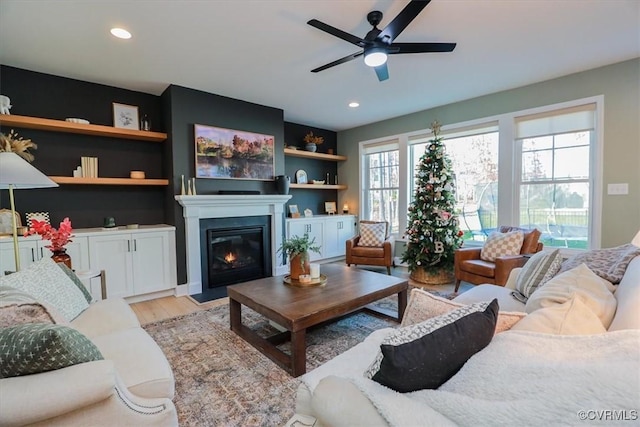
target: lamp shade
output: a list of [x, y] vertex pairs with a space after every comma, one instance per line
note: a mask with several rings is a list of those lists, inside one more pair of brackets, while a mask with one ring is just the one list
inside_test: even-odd
[[640, 231], [638, 231], [638, 232], [632, 240], [631, 243], [636, 246], [639, 247], [640, 247]]
[[55, 187], [59, 185], [53, 181], [28, 162], [13, 152], [0, 152], [0, 189], [7, 189], [11, 186], [14, 189], [29, 189]]

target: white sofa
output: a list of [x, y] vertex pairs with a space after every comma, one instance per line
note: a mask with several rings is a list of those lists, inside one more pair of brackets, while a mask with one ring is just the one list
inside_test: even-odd
[[[103, 359], [72, 365], [59, 369], [20, 376], [0, 378], [0, 426], [37, 425], [83, 426], [148, 425], [174, 426], [178, 424], [176, 411], [172, 400], [174, 396], [174, 377], [170, 366], [162, 351], [153, 339], [142, 329], [135, 314], [123, 299], [111, 299], [94, 302], [68, 323], [48, 304], [34, 297], [30, 302], [26, 293], [11, 289], [6, 278], [0, 293], [5, 298], [1, 308], [41, 304], [49, 314], [50, 322], [64, 325], [78, 331], [88, 338], [102, 354]], [[11, 276], [23, 275], [22, 271]]]
[[[640, 256], [635, 256], [613, 294], [618, 305], [607, 332], [588, 335], [556, 335], [528, 330], [520, 331], [510, 330], [496, 335], [488, 346], [470, 358], [460, 371], [436, 390], [422, 390], [409, 393], [398, 393], [362, 376], [378, 351], [383, 338], [394, 330], [389, 328], [376, 331], [361, 343], [302, 377], [296, 400], [296, 413], [317, 418], [316, 426], [461, 425], [574, 425], [589, 420], [593, 425], [612, 420], [638, 422], [640, 395], [640, 280]], [[506, 286], [486, 285], [477, 286], [452, 301], [466, 304], [498, 298], [501, 311], [524, 311], [525, 305], [515, 300], [511, 295], [519, 269], [513, 272]], [[595, 410], [610, 410], [608, 414], [598, 414]]]

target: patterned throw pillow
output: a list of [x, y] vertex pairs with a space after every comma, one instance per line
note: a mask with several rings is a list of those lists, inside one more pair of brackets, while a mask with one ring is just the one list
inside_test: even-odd
[[90, 292], [86, 288], [78, 276], [70, 269], [63, 263], [56, 263], [62, 270], [72, 281], [78, 288], [83, 294], [88, 303], [90, 304], [95, 301]]
[[591, 250], [572, 256], [563, 262], [558, 274], [571, 270], [583, 263], [587, 265], [589, 269], [602, 278], [614, 284], [618, 284], [622, 279], [628, 265], [635, 257], [640, 255], [640, 249], [632, 244], [626, 244], [621, 246], [610, 248]]
[[50, 258], [46, 257], [39, 261], [31, 264], [28, 268], [7, 276], [0, 277], [0, 285], [6, 285], [23, 291], [31, 295], [38, 300], [49, 304], [62, 314], [67, 321], [71, 321], [89, 306], [83, 294], [68, 276]]
[[[429, 334], [436, 330], [452, 323], [464, 316], [476, 312], [484, 311], [490, 302], [480, 302], [461, 307], [444, 314], [414, 325], [399, 328], [384, 338], [381, 345], [392, 345], [396, 346], [410, 342]], [[365, 372], [364, 376], [371, 379], [379, 369], [384, 355], [379, 351], [375, 359]]]
[[[431, 318], [436, 317], [467, 305], [436, 296], [422, 289], [412, 288], [410, 298], [402, 320], [401, 326], [407, 326], [419, 323]], [[500, 311], [498, 314], [495, 333], [497, 334], [511, 329], [513, 325], [520, 321], [527, 314], [520, 312], [512, 312]]]
[[382, 222], [377, 223], [360, 223], [360, 238], [357, 246], [374, 247], [381, 247], [385, 240], [386, 227], [386, 223]]
[[410, 392], [425, 389], [435, 389], [439, 387], [456, 374], [468, 360], [472, 356], [490, 343], [494, 335], [499, 306], [495, 298], [484, 310], [470, 313], [429, 333], [409, 342], [398, 345], [384, 344], [380, 345], [383, 358], [378, 371], [373, 375], [372, 380], [401, 393]]
[[0, 330], [0, 346], [3, 350], [0, 354], [0, 378], [6, 378], [32, 374], [54, 370], [77, 364], [103, 359], [102, 355], [95, 345], [85, 336], [76, 330], [62, 325], [40, 324], [23, 324]]
[[481, 251], [481, 258], [482, 260], [494, 262], [497, 258], [505, 256], [519, 255], [524, 239], [524, 233], [519, 230], [505, 233], [495, 232], [490, 234]]
[[558, 248], [551, 252], [546, 252], [542, 251], [533, 255], [522, 268], [516, 280], [516, 289], [520, 294], [524, 296], [524, 303], [533, 293], [537, 288], [543, 285], [557, 273], [563, 260]]

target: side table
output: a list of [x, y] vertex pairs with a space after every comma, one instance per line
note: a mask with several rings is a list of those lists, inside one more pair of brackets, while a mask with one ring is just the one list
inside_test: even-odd
[[[91, 285], [91, 279], [95, 278], [100, 277], [100, 281], [101, 299], [107, 299], [106, 280], [105, 270], [86, 270], [84, 271], [76, 271], [75, 273], [78, 278], [82, 281], [88, 281]], [[89, 288], [93, 296], [91, 286]]]

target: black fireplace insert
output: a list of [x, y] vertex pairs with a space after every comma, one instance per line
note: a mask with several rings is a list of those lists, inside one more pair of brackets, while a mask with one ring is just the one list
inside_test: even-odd
[[271, 239], [270, 216], [249, 216], [249, 217], [200, 219], [201, 252], [203, 294], [208, 289], [217, 288], [260, 278], [271, 276]]

